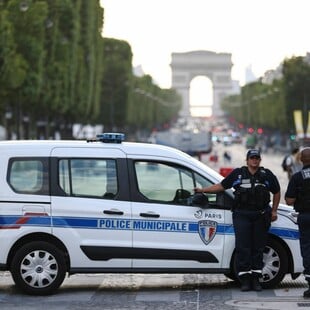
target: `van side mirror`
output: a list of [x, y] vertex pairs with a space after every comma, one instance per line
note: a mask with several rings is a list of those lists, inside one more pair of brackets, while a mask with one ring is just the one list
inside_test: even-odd
[[208, 196], [202, 193], [195, 193], [193, 196], [192, 201], [192, 205], [195, 206], [203, 208], [209, 207], [208, 206], [209, 203]]
[[173, 203], [181, 204], [186, 205], [187, 205], [188, 198], [192, 195], [191, 194], [189, 191], [182, 189], [177, 189], [175, 195], [173, 199]]

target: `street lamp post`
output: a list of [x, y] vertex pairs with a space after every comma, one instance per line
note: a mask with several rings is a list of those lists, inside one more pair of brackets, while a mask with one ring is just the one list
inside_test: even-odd
[[303, 97], [303, 133], [304, 131], [303, 140], [303, 144], [304, 146], [308, 146], [310, 141], [310, 124], [309, 113], [308, 108], [307, 97], [304, 90]]
[[23, 115], [23, 138], [25, 139], [29, 139], [29, 123], [30, 119], [28, 115]]
[[6, 112], [5, 113], [6, 129], [6, 138], [7, 140], [11, 140], [12, 137], [11, 128], [12, 112], [10, 108], [7, 108]]
[[[115, 118], [114, 103], [111, 99], [110, 104], [110, 123], [111, 131], [113, 132], [115, 129], [115, 124], [114, 122]], [[113, 96], [112, 97], [113, 99]]]
[[41, 140], [46, 138], [46, 128], [47, 122], [45, 120], [41, 119], [36, 122], [37, 130], [37, 139]]

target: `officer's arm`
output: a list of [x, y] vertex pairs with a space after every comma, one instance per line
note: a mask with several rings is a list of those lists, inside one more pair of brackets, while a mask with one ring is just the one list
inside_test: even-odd
[[284, 196], [285, 200], [288, 206], [289, 205], [294, 205], [296, 201], [297, 194], [296, 191], [298, 186], [299, 188], [299, 184], [297, 183], [296, 182], [296, 178], [295, 180], [294, 175], [288, 184], [285, 195]]
[[219, 184], [215, 184], [208, 187], [202, 188], [194, 188], [195, 193], [196, 192], [203, 193], [216, 193], [221, 192], [225, 190], [221, 183], [217, 183]]
[[274, 194], [273, 195], [272, 211], [271, 216], [271, 220], [274, 221], [277, 219], [277, 211], [280, 201], [281, 194], [280, 191]]

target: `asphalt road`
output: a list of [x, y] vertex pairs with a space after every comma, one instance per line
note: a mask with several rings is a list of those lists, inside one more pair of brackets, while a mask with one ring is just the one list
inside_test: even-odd
[[292, 281], [288, 275], [279, 287], [258, 292], [251, 291], [242, 293], [236, 284], [222, 275], [168, 274], [136, 274], [74, 275], [66, 279], [55, 295], [41, 297], [24, 295], [16, 291], [9, 273], [1, 273], [0, 278], [0, 310], [23, 309], [40, 310], [46, 308], [50, 310], [57, 309], [95, 309], [118, 310], [132, 309], [137, 310], [198, 310], [202, 309], [209, 310], [234, 310], [273, 309], [277, 310], [310, 309], [310, 300], [304, 299], [301, 295], [307, 286], [302, 277]]

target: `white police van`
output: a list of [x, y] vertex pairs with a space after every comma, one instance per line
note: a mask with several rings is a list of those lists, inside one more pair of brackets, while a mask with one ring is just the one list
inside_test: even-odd
[[[151, 144], [122, 142], [122, 134], [102, 134], [94, 141], [0, 141], [0, 270], [9, 270], [18, 288], [29, 294], [44, 295], [53, 293], [62, 283], [66, 274], [83, 273], [222, 273], [235, 280], [234, 245], [234, 234], [231, 211], [233, 192], [229, 190], [219, 194], [207, 194], [208, 202], [199, 201], [193, 193], [193, 187], [204, 187], [220, 181], [222, 177], [204, 164], [184, 153], [173, 148]], [[299, 247], [298, 230], [292, 207], [280, 205], [278, 220], [272, 224], [264, 256], [263, 287], [274, 287], [289, 273], [295, 278], [303, 271]]]

